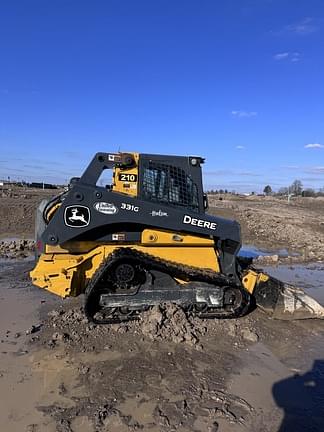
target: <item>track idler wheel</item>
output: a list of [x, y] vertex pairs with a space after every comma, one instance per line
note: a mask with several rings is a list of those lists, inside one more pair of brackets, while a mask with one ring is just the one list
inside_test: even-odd
[[188, 312], [203, 319], [228, 318], [234, 318], [239, 317], [245, 315], [248, 311], [250, 307], [251, 303], [251, 297], [249, 293], [244, 289], [239, 287], [234, 286], [224, 287], [224, 302], [222, 308], [211, 307], [205, 304], [195, 304], [188, 308]]
[[234, 311], [239, 308], [244, 300], [242, 291], [238, 288], [229, 287], [225, 292], [224, 295], [224, 306], [225, 310], [232, 310]]

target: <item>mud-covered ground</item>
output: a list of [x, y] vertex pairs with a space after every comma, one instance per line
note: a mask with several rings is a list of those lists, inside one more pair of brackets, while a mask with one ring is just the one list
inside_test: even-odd
[[[85, 321], [82, 309], [82, 298], [62, 300], [31, 285], [28, 274], [33, 265], [30, 259], [33, 248], [33, 209], [44, 196], [53, 192], [39, 191], [26, 198], [20, 194], [0, 197], [0, 305], [0, 429], [9, 432], [91, 432], [114, 431], [244, 432], [324, 431], [324, 321], [308, 320], [295, 322], [277, 321], [257, 309], [237, 320], [202, 320], [187, 317], [175, 306], [161, 306], [146, 313], [139, 322], [110, 326], [95, 326]], [[272, 257], [259, 260], [259, 264], [271, 263], [267, 270], [275, 276], [302, 287], [324, 304], [323, 226], [323, 199], [297, 200], [290, 204], [276, 199], [259, 197], [219, 200], [212, 196], [210, 212], [239, 220], [242, 226], [244, 244], [253, 245], [248, 251], [259, 254], [256, 246]]]
[[[20, 260], [0, 264], [0, 295], [1, 303], [0, 332], [0, 417], [3, 431], [43, 431], [73, 432], [112, 431], [235, 431], [322, 431], [324, 426], [324, 324], [316, 320], [293, 322], [274, 321], [258, 309], [243, 318], [232, 320], [201, 320], [187, 317], [175, 306], [162, 306], [146, 313], [141, 321], [111, 326], [96, 326], [87, 322], [82, 311], [82, 298], [62, 300], [31, 285], [28, 276], [32, 261]], [[309, 275], [305, 272], [300, 278], [300, 285], [304, 284]], [[317, 267], [317, 271], [324, 271], [323, 267]]]

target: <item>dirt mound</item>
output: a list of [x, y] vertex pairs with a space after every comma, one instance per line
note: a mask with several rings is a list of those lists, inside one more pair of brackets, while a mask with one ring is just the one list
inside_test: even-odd
[[18, 188], [9, 194], [0, 196], [0, 234], [2, 237], [9, 236], [24, 236], [32, 238], [34, 237], [35, 218], [36, 209], [42, 200], [50, 198], [58, 193], [60, 191], [46, 190], [22, 190]]
[[[164, 342], [178, 345], [182, 344], [200, 351], [204, 349], [206, 338], [210, 337], [225, 338], [237, 346], [255, 342], [259, 339], [259, 330], [253, 317], [249, 316], [238, 319], [222, 320], [205, 320], [186, 314], [180, 307], [174, 304], [163, 304], [152, 308], [148, 311], [141, 314], [139, 320], [117, 324], [105, 325], [98, 325], [88, 322], [82, 307], [71, 308], [67, 309], [63, 307], [48, 312], [48, 316], [44, 321], [43, 330], [40, 335], [41, 343], [50, 349], [63, 344], [66, 348], [83, 352], [109, 350], [114, 341], [127, 334], [138, 337], [142, 341]], [[39, 340], [39, 336], [33, 340]]]
[[174, 304], [166, 304], [154, 307], [142, 315], [138, 327], [142, 334], [152, 340], [158, 340], [179, 343], [184, 343], [199, 349], [203, 349], [202, 340], [209, 335], [220, 335], [235, 339], [235, 343], [241, 344], [245, 341], [252, 342], [256, 342], [259, 338], [253, 318], [249, 316], [236, 319], [222, 320], [214, 319], [208, 320], [188, 315], [178, 306]]
[[152, 340], [163, 340], [172, 341], [176, 343], [186, 342], [190, 345], [197, 345], [199, 341], [199, 338], [203, 330], [203, 325], [197, 325], [192, 317], [187, 317], [183, 310], [175, 304], [170, 304], [168, 305], [162, 305], [154, 307], [144, 314], [140, 322], [139, 328], [143, 334]]

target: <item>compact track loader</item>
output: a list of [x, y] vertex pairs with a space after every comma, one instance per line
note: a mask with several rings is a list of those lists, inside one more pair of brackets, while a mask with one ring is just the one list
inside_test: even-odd
[[[131, 153], [97, 153], [81, 177], [72, 179], [67, 191], [49, 201], [43, 201], [37, 210], [36, 227], [37, 263], [31, 275], [34, 284], [62, 297], [85, 295], [84, 309], [88, 319], [98, 323], [113, 323], [137, 318], [140, 312], [160, 303], [172, 302], [178, 304], [188, 313], [204, 318], [220, 318], [241, 316], [256, 304], [280, 318], [324, 317], [323, 309], [302, 291], [287, 285], [253, 268], [248, 260], [238, 257], [241, 246], [240, 225], [235, 221], [211, 216], [206, 213], [207, 197], [203, 192], [201, 166], [205, 160], [195, 156], [186, 157]], [[101, 178], [108, 171], [112, 171], [112, 184], [103, 186]]]

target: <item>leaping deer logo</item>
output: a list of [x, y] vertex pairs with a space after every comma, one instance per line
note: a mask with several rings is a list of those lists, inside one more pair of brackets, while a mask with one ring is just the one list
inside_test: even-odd
[[79, 215], [77, 214], [79, 210], [76, 208], [74, 208], [71, 210], [72, 214], [73, 215], [68, 218], [70, 222], [80, 221], [86, 224], [88, 223], [85, 218], [83, 213], [79, 214]]
[[73, 206], [68, 206], [65, 208], [64, 215], [64, 219], [65, 225], [74, 228], [81, 228], [89, 225], [90, 221], [90, 217], [91, 217], [89, 208], [87, 206], [77, 205], [71, 205]]

